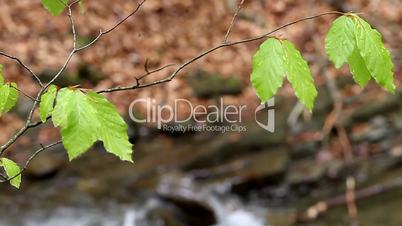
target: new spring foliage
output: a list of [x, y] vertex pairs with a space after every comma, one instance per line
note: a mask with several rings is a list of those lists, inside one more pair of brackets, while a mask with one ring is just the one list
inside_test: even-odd
[[[51, 117], [55, 127], [60, 127], [62, 142], [71, 161], [90, 149], [96, 141], [102, 141], [104, 146], [107, 151], [126, 161], [132, 161], [132, 145], [129, 141], [127, 125], [114, 106], [102, 95], [92, 91], [86, 92], [77, 88], [67, 87], [61, 89], [51, 84], [40, 97], [39, 110], [40, 120], [45, 123]], [[356, 83], [363, 87], [373, 78], [377, 83], [389, 92], [395, 92], [393, 65], [390, 53], [384, 46], [381, 34], [363, 19], [354, 14], [348, 13], [334, 21], [326, 37], [325, 46], [326, 52], [331, 62], [338, 68], [345, 64], [349, 65], [350, 70]], [[271, 37], [263, 42], [253, 58], [253, 70], [251, 76], [251, 82], [256, 91], [257, 95], [263, 102], [273, 97], [284, 82], [285, 77], [289, 81], [298, 99], [311, 111], [317, 95], [313, 77], [307, 62], [297, 48], [288, 40]], [[3, 76], [2, 65], [0, 65], [0, 116], [9, 111], [15, 106], [18, 100], [19, 92], [16, 84], [11, 82], [6, 83]], [[21, 168], [13, 161], [6, 158], [0, 158], [0, 165], [4, 170], [11, 184], [18, 188], [21, 182]], [[69, 0], [41, 0], [45, 8], [54, 15], [60, 15], [66, 8]]]
[[[326, 37], [325, 45], [326, 53], [337, 69], [347, 63], [356, 83], [363, 87], [373, 78], [378, 84], [391, 93], [395, 93], [395, 88], [393, 70], [393, 65], [390, 53], [384, 46], [381, 35], [378, 31], [372, 28], [365, 20], [354, 14], [349, 13], [336, 19], [333, 23]], [[310, 111], [313, 109], [314, 103], [317, 93], [310, 70], [307, 63], [303, 58], [299, 52], [290, 41], [276, 38], [268, 38], [260, 47], [253, 58], [253, 70], [251, 76], [251, 82], [259, 98], [264, 102], [273, 97], [282, 85], [285, 77], [289, 80], [294, 90], [295, 94], [299, 99]]]

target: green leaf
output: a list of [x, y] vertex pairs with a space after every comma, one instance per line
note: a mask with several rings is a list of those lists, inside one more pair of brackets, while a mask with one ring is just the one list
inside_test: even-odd
[[356, 30], [355, 32], [356, 36], [356, 40], [357, 46], [368, 70], [377, 83], [383, 87], [390, 92], [394, 93], [396, 88], [394, 83], [393, 72], [393, 65], [390, 53], [384, 46], [381, 34], [376, 30], [371, 28], [371, 26], [365, 21], [359, 17], [355, 16], [353, 17], [354, 21]]
[[0, 86], [4, 85], [3, 68], [3, 66], [1, 63], [0, 65]]
[[350, 70], [356, 83], [363, 87], [368, 83], [371, 77], [369, 72], [362, 57], [357, 49], [356, 48], [350, 56], [348, 62]]
[[100, 126], [96, 118], [96, 109], [89, 103], [85, 94], [77, 90], [72, 90], [68, 88], [62, 88], [57, 95], [57, 102], [52, 114], [52, 117], [54, 125], [61, 127], [61, 133], [63, 144], [67, 151], [70, 160], [72, 160], [84, 153], [90, 148], [97, 139], [96, 134]]
[[61, 14], [64, 10], [65, 9], [68, 2], [68, 0], [41, 0], [41, 1], [43, 5], [52, 15], [57, 16]]
[[9, 84], [5, 84], [0, 87], [0, 116], [9, 111], [14, 107], [18, 100], [19, 94], [19, 93], [17, 89], [17, 85], [14, 83], [7, 83]]
[[97, 119], [101, 126], [97, 132], [99, 140], [103, 141], [106, 150], [111, 153], [119, 157], [120, 159], [128, 161], [132, 161], [132, 145], [129, 141], [129, 138], [127, 133], [128, 129], [127, 125], [123, 119], [119, 114], [116, 109], [114, 105], [112, 104], [103, 96], [94, 92], [88, 93], [88, 97], [92, 106], [97, 109]]
[[284, 53], [283, 48], [281, 43], [278, 39], [274, 38], [269, 38], [261, 45], [259, 49], [256, 53], [253, 58], [253, 70], [251, 76], [251, 82], [256, 91], [256, 92], [259, 97], [263, 102], [269, 99], [277, 92], [278, 88], [282, 86], [285, 74], [284, 57]]
[[348, 16], [341, 16], [334, 21], [326, 37], [325, 46], [326, 52], [330, 60], [334, 63], [336, 68], [340, 68], [343, 64], [347, 62], [350, 56], [355, 48], [355, 43], [354, 24], [352, 19]]
[[307, 63], [303, 58], [300, 53], [290, 41], [284, 40], [283, 43], [285, 54], [285, 66], [287, 74], [287, 77], [292, 86], [294, 90], [296, 95], [303, 104], [311, 111], [313, 107], [315, 99], [317, 95], [317, 91], [314, 85], [314, 81], [311, 72]]
[[8, 177], [8, 179], [13, 178], [10, 180], [10, 184], [15, 187], [18, 188], [20, 187], [21, 182], [20, 167], [13, 161], [6, 158], [1, 158], [0, 161], [2, 166], [3, 166], [6, 173]]
[[106, 98], [99, 94], [92, 92], [86, 95], [80, 91], [67, 88], [63, 88], [58, 93], [55, 107], [52, 114], [54, 125], [61, 127], [62, 140], [65, 147], [71, 160], [79, 156], [88, 150], [93, 144], [97, 140], [103, 141], [105, 147], [107, 151], [114, 154], [124, 160], [131, 161], [132, 147], [128, 140], [127, 130], [127, 126], [112, 104], [108, 102]]
[[41, 101], [39, 105], [39, 111], [42, 122], [46, 122], [47, 119], [51, 114], [54, 108], [54, 102], [56, 98], [57, 90], [57, 86], [53, 85], [50, 85], [48, 89], [41, 97]]

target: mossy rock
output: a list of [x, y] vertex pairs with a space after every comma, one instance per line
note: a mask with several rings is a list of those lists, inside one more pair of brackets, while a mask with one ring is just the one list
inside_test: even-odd
[[242, 93], [243, 85], [239, 79], [234, 76], [232, 76], [225, 78], [218, 74], [211, 73], [201, 70], [197, 70], [189, 76], [189, 83], [193, 90], [194, 94], [196, 97], [205, 99], [209, 98], [218, 97], [224, 95], [238, 95]]
[[[74, 85], [81, 84], [82, 80], [79, 78], [77, 74], [71, 73], [64, 71], [54, 83], [56, 85], [60, 87], [65, 87]], [[45, 83], [49, 82], [57, 73], [57, 71], [51, 70], [44, 70], [43, 72], [39, 74], [40, 79]]]
[[[76, 85], [80, 84], [83, 85], [87, 85], [89, 84], [93, 86], [102, 80], [104, 76], [98, 71], [94, 69], [91, 65], [84, 63], [79, 65], [76, 71], [64, 71], [61, 75], [55, 82], [54, 84], [60, 87], [64, 87]], [[59, 71], [50, 70], [44, 70], [39, 76], [43, 82], [48, 83]]]

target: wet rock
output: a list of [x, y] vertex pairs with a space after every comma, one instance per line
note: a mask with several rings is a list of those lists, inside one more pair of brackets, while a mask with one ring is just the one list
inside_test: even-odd
[[235, 181], [232, 187], [232, 192], [243, 195], [247, 194], [251, 191], [256, 189], [260, 189], [267, 186], [275, 185], [281, 183], [284, 178], [287, 168], [289, 161], [289, 155], [287, 149], [279, 149], [275, 150], [266, 150], [256, 154], [251, 155], [246, 157], [249, 167], [248, 167], [241, 171], [237, 172], [232, 175]]
[[110, 191], [107, 185], [102, 181], [96, 178], [80, 178], [76, 185], [76, 190], [86, 196], [91, 197], [100, 198], [108, 195], [109, 191]]
[[[84, 63], [80, 65], [76, 71], [64, 71], [60, 77], [54, 82], [54, 84], [60, 87], [64, 87], [81, 84], [83, 86], [96, 85], [103, 77], [103, 75], [98, 71], [89, 65]], [[46, 70], [39, 74], [39, 76], [43, 82], [49, 82], [58, 72], [59, 71], [50, 70]]]
[[247, 126], [247, 132], [241, 133], [239, 139], [238, 145], [243, 148], [246, 149], [259, 149], [274, 145], [275, 146], [277, 146], [285, 143], [286, 138], [286, 134], [284, 130], [277, 126], [278, 129], [273, 133], [271, 133], [258, 126], [257, 124], [253, 123], [249, 123]]
[[193, 159], [183, 166], [184, 171], [215, 166], [220, 164], [246, 152], [249, 153], [254, 153], [269, 147], [281, 147], [285, 142], [285, 132], [281, 130], [271, 133], [254, 124], [247, 125], [247, 132], [239, 133], [229, 133], [217, 134], [208, 141], [204, 141], [199, 148], [199, 152], [193, 153]]
[[202, 70], [199, 70], [189, 76], [189, 83], [193, 90], [196, 97], [201, 98], [207, 98], [216, 97], [224, 95], [237, 95], [242, 92], [243, 86], [240, 80], [235, 77], [224, 78], [218, 74], [212, 74]]
[[201, 226], [216, 225], [217, 221], [215, 214], [212, 208], [208, 205], [199, 201], [190, 199], [183, 197], [163, 194], [159, 194], [158, 196], [160, 200], [164, 202], [168, 207], [170, 206], [177, 220], [176, 222], [182, 222], [182, 225], [191, 226]]
[[[147, 125], [146, 124], [137, 122], [132, 119], [130, 115], [124, 118], [124, 119], [128, 126], [128, 131], [129, 139], [131, 143], [136, 143], [137, 140], [150, 140], [156, 137], [160, 134], [161, 131], [155, 126]], [[136, 118], [137, 119], [145, 119], [146, 115], [141, 114], [138, 110], [138, 109], [133, 108], [135, 109], [130, 109], [132, 116]]]
[[376, 143], [382, 140], [388, 136], [392, 134], [393, 130], [389, 124], [386, 118], [382, 116], [376, 116], [376, 117], [370, 120], [368, 125], [363, 129], [359, 131], [352, 133], [351, 137], [354, 142], [359, 142], [366, 141], [374, 143]]
[[25, 119], [27, 118], [31, 110], [32, 105], [33, 101], [30, 99], [22, 95], [20, 95], [18, 102], [16, 106], [12, 111], [16, 113], [20, 118]]
[[232, 175], [249, 167], [250, 163], [248, 160], [244, 159], [240, 159], [238, 160], [234, 160], [234, 161], [227, 164], [220, 165], [216, 167], [206, 168], [192, 171], [190, 173], [195, 180], [214, 180], [214, 179], [218, 180], [221, 178], [225, 179], [229, 177], [229, 175]]
[[345, 122], [346, 125], [350, 125], [351, 123], [362, 122], [368, 121], [369, 119], [379, 115], [385, 115], [397, 110], [400, 108], [400, 102], [401, 104], [400, 98], [400, 94], [396, 95], [390, 95], [385, 98], [385, 99], [378, 101], [373, 101], [361, 107], [354, 112]]
[[180, 222], [177, 218], [175, 211], [170, 208], [158, 207], [151, 210], [147, 213], [147, 219], [151, 225], [155, 225], [174, 226], [187, 226]]
[[302, 158], [314, 156], [320, 149], [320, 145], [318, 141], [312, 141], [304, 143], [295, 145], [291, 148], [291, 152], [290, 154], [292, 159], [300, 159]]
[[313, 158], [308, 158], [296, 162], [292, 162], [286, 176], [286, 181], [295, 191], [303, 193], [308, 193], [310, 188], [315, 186], [319, 184], [324, 177], [329, 176], [333, 178], [340, 177], [341, 172], [339, 172], [343, 170], [344, 165], [342, 161], [334, 159], [329, 161], [320, 162]]
[[94, 69], [90, 64], [82, 63], [79, 67], [77, 73], [78, 77], [82, 80], [87, 81], [92, 85], [95, 86], [98, 82], [102, 80], [104, 76], [102, 74], [100, 71]]
[[352, 136], [351, 137], [354, 142], [363, 142], [361, 141], [377, 142], [383, 139], [388, 135], [389, 135], [390, 130], [386, 128], [377, 128], [373, 129], [369, 127], [367, 130], [352, 134]]
[[64, 157], [56, 153], [42, 153], [32, 160], [27, 169], [26, 170], [26, 175], [34, 179], [43, 179], [50, 178], [57, 174], [63, 167], [65, 165], [66, 161]]
[[399, 146], [392, 147], [389, 152], [386, 152], [377, 156], [371, 158], [369, 163], [366, 164], [366, 168], [368, 173], [371, 177], [378, 175], [382, 173], [386, 173], [391, 170], [396, 169], [402, 165], [402, 145], [397, 145]]
[[295, 224], [297, 217], [295, 212], [289, 210], [283, 209], [281, 210], [271, 210], [268, 215], [267, 218], [267, 222], [269, 222], [269, 225], [282, 226], [292, 226]]
[[330, 111], [333, 105], [333, 100], [330, 93], [327, 88], [326, 86], [320, 86], [318, 89], [318, 93], [316, 102], [314, 106], [314, 115], [319, 114], [325, 113]]
[[[54, 84], [60, 87], [65, 87], [80, 84], [82, 83], [82, 81], [78, 76], [77, 74], [72, 74], [67, 72], [63, 72], [61, 76], [54, 82]], [[53, 70], [46, 70], [39, 74], [40, 79], [41, 77], [42, 82], [46, 83], [50, 81], [58, 72]]]
[[160, 179], [158, 175], [156, 175], [156, 172], [148, 172], [148, 174], [142, 175], [137, 176], [139, 177], [133, 178], [128, 178], [125, 187], [132, 193], [136, 193], [138, 194], [142, 192], [143, 193], [149, 191], [154, 191], [155, 189], [158, 185]]

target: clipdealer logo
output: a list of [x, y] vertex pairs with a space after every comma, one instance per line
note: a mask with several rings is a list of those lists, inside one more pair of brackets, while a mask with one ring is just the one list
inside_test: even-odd
[[[247, 105], [237, 105], [225, 104], [223, 98], [220, 99], [219, 104], [206, 106], [202, 105], [195, 105], [186, 99], [175, 99], [172, 105], [160, 104], [154, 99], [148, 98], [134, 100], [130, 105], [129, 113], [130, 119], [137, 123], [143, 123], [154, 124], [159, 129], [169, 132], [199, 132], [203, 131], [210, 132], [223, 132], [221, 133], [232, 131], [239, 132], [243, 132], [247, 130], [246, 126], [241, 125], [243, 116], [247, 108]], [[275, 124], [275, 111], [274, 107], [275, 103], [273, 98], [268, 101], [258, 106], [255, 110], [255, 121], [260, 127], [270, 132], [274, 132]], [[268, 114], [266, 122], [260, 122], [257, 117], [257, 114], [266, 110]], [[141, 107], [147, 109], [144, 117], [140, 118], [134, 114], [135, 110], [141, 108]]]
[[[255, 113], [255, 120], [258, 125], [262, 128], [272, 133], [275, 131], [275, 111], [274, 107], [275, 105], [275, 101], [273, 97], [266, 102], [261, 104], [256, 108]], [[263, 111], [267, 111], [267, 122], [265, 123], [259, 121], [257, 117], [257, 113]]]

